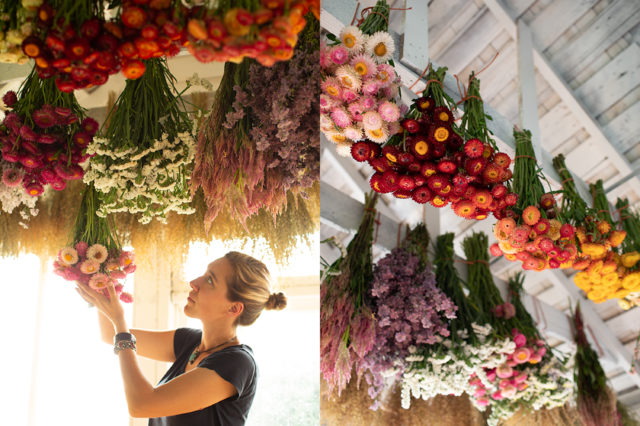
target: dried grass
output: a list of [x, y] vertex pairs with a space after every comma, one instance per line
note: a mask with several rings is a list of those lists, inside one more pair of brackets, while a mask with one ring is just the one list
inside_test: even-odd
[[516, 412], [511, 418], [500, 424], [503, 426], [582, 426], [583, 425], [575, 408], [566, 405], [562, 407], [558, 407], [550, 410], [544, 409], [536, 411], [522, 409]]

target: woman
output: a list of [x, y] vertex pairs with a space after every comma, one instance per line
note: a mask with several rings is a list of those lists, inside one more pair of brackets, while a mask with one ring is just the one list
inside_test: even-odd
[[[102, 339], [106, 342], [115, 342], [114, 350], [119, 358], [129, 412], [132, 417], [150, 417], [149, 426], [243, 425], [246, 420], [256, 389], [257, 369], [251, 348], [240, 343], [236, 335], [236, 325], [250, 325], [257, 319], [263, 309], [283, 309], [286, 305], [286, 298], [283, 293], [269, 294], [269, 271], [262, 262], [238, 252], [231, 252], [209, 264], [204, 275], [190, 282], [191, 290], [184, 311], [185, 315], [202, 320], [202, 331], [184, 328], [167, 331], [129, 330], [124, 318], [123, 309], [112, 285], [108, 287], [109, 297], [94, 291], [84, 284], [78, 284], [78, 291], [83, 298], [99, 308]], [[137, 363], [136, 350], [141, 356], [173, 364], [155, 388], [144, 377]]]

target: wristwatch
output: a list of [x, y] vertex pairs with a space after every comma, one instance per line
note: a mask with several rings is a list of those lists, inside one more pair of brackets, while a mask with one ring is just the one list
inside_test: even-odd
[[134, 335], [130, 333], [119, 333], [114, 336], [114, 354], [118, 354], [121, 351], [125, 349], [132, 349], [135, 353], [136, 349], [136, 340]]

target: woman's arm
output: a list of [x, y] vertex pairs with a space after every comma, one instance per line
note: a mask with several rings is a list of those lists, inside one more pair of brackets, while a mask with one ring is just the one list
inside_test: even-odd
[[[137, 353], [141, 356], [158, 361], [171, 362], [175, 361], [174, 345], [173, 347], [175, 330], [157, 331], [138, 329], [131, 329], [130, 332], [136, 337]], [[106, 343], [113, 344], [113, 340], [115, 335], [115, 329], [113, 323], [105, 314], [98, 310], [98, 317], [101, 339]]]
[[[135, 352], [129, 349], [125, 349], [119, 352], [119, 358], [129, 412], [132, 417], [159, 417], [180, 414], [198, 410], [219, 402], [237, 393], [235, 387], [212, 370], [204, 368], [196, 368], [160, 386], [154, 388], [143, 375], [138, 364]], [[112, 285], [108, 286], [109, 298], [94, 291], [84, 284], [78, 284], [78, 291], [83, 298], [97, 307], [113, 325], [115, 332], [129, 332], [124, 316], [122, 306]]]

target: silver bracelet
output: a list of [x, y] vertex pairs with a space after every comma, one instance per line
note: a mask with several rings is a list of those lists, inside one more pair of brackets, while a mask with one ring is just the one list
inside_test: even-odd
[[117, 354], [116, 355], [121, 351], [125, 349], [130, 349], [136, 352], [136, 344], [135, 340], [119, 340], [121, 341], [117, 341], [114, 345], [114, 354]]

